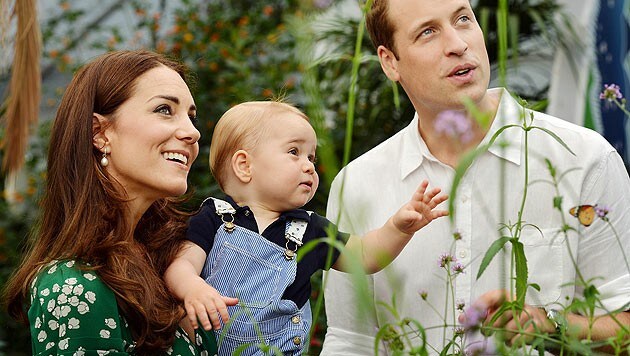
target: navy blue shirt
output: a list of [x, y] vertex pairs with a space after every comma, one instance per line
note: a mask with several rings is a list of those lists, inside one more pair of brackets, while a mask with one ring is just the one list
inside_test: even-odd
[[[324, 243], [319, 243], [316, 247], [303, 256], [300, 255], [294, 282], [288, 286], [281, 298], [291, 300], [300, 308], [308, 301], [311, 293], [311, 285], [310, 278], [317, 271], [321, 269], [329, 269], [338, 259], [339, 251]], [[279, 218], [268, 226], [260, 235], [284, 248], [286, 244], [285, 231], [287, 220], [298, 219], [309, 222], [302, 241], [305, 244], [314, 239], [326, 237], [329, 226], [335, 227], [330, 221], [314, 212], [310, 214], [301, 208], [281, 213]], [[223, 224], [221, 218], [217, 213], [212, 199], [207, 199], [197, 214], [190, 218], [187, 233], [187, 239], [196, 244], [209, 254], [212, 248], [217, 229]], [[250, 230], [260, 234], [253, 212], [247, 206], [239, 207], [230, 196], [225, 200], [237, 209], [234, 218], [234, 224]], [[345, 244], [349, 235], [345, 233], [337, 232], [335, 238]], [[332, 257], [330, 265], [326, 265], [329, 249], [332, 249]], [[290, 241], [289, 247], [294, 250], [295, 244]]]

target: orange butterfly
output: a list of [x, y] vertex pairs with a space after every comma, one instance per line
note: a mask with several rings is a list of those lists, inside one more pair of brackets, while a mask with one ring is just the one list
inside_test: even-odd
[[590, 226], [594, 220], [597, 214], [595, 207], [598, 205], [580, 205], [570, 209], [569, 212], [572, 216], [576, 217], [580, 223], [586, 227]]

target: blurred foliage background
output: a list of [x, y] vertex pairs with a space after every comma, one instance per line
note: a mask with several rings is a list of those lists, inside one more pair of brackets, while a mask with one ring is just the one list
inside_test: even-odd
[[[194, 210], [205, 196], [221, 194], [209, 171], [207, 159], [213, 127], [224, 111], [238, 102], [282, 97], [306, 111], [317, 128], [322, 148], [326, 150], [317, 168], [322, 178], [318, 193], [307, 208], [324, 215], [330, 181], [339, 169], [344, 152], [350, 76], [360, 12], [350, 16], [331, 0], [269, 0], [261, 2], [246, 0], [183, 0], [167, 8], [165, 1], [109, 1], [109, 12], [124, 11], [133, 15], [125, 17], [126, 27], [132, 26], [133, 31], [122, 31], [119, 26], [103, 26], [97, 18], [89, 21], [87, 26], [79, 26], [91, 11], [70, 0], [57, 0], [50, 13], [41, 23], [44, 49], [43, 77], [54, 73], [64, 73], [68, 76], [83, 63], [73, 56], [77, 46], [90, 49], [95, 55], [109, 50], [147, 48], [182, 59], [194, 74], [192, 89], [198, 109], [201, 152], [189, 177], [194, 196], [188, 208]], [[50, 122], [65, 85], [47, 87], [48, 93], [42, 103], [44, 115], [32, 138], [18, 192], [0, 199], [0, 285], [4, 285], [26, 247], [30, 229], [38, 212], [38, 201], [45, 177], [47, 142]], [[388, 81], [382, 73], [367, 35], [362, 43], [363, 59], [359, 72], [350, 159], [360, 155], [407, 125], [414, 112], [403, 91]], [[533, 38], [542, 38], [556, 45], [562, 38], [554, 21], [558, 8], [553, 0], [537, 1], [515, 0], [511, 2], [510, 26], [512, 30], [510, 55], [516, 66], [519, 55], [518, 44]], [[17, 324], [2, 311], [0, 315], [0, 355], [30, 355], [29, 327]], [[491, 61], [496, 59], [496, 1], [483, 0], [476, 2], [476, 11], [486, 31]], [[311, 354], [318, 354], [326, 326], [324, 311], [316, 316], [315, 334], [311, 341]], [[518, 93], [530, 100], [544, 103], [545, 87]], [[313, 278], [314, 287], [313, 298], [321, 297], [321, 274]], [[7, 81], [7, 74], [1, 74], [0, 83]], [[166, 10], [171, 18], [165, 28]]]

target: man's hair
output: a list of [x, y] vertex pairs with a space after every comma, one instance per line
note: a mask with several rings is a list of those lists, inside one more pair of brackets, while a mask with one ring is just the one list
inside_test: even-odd
[[278, 115], [289, 113], [294, 114], [308, 121], [310, 120], [304, 113], [297, 108], [289, 104], [277, 101], [252, 101], [239, 104], [225, 112], [216, 125], [212, 137], [209, 158], [210, 169], [221, 189], [225, 191], [226, 184], [231, 168], [231, 159], [233, 154], [239, 150], [253, 150], [266, 133], [268, 125]]
[[394, 56], [398, 59], [398, 55], [395, 47], [394, 38], [395, 26], [390, 20], [388, 14], [388, 0], [373, 0], [371, 7], [366, 16], [366, 25], [371, 40], [376, 50], [381, 45], [393, 52]]

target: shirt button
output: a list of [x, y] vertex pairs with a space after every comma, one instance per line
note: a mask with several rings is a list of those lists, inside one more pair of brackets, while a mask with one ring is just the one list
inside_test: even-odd
[[245, 210], [244, 214], [245, 216], [249, 216], [250, 212], [249, 210]]
[[300, 316], [296, 316], [298, 315], [291, 317], [291, 320], [293, 324], [296, 324], [300, 323], [301, 319]]
[[293, 338], [293, 343], [296, 345], [300, 345], [301, 343], [301, 338], [296, 336], [296, 337]]
[[462, 258], [466, 258], [467, 256], [467, 251], [465, 250], [463, 250], [459, 252], [459, 257]]

